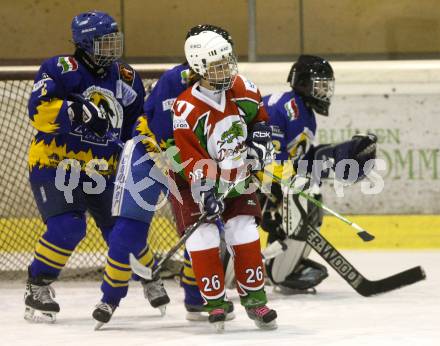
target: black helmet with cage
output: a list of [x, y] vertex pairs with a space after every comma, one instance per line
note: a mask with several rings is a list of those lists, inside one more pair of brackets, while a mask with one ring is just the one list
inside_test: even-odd
[[329, 108], [334, 91], [334, 72], [329, 62], [321, 57], [309, 55], [301, 55], [293, 65], [289, 73], [287, 80], [292, 88], [298, 95], [302, 96], [307, 106], [311, 108], [319, 114], [327, 116], [329, 111]]

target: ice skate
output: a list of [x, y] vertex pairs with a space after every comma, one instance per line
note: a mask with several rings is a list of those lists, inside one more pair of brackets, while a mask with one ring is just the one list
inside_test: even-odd
[[[204, 310], [203, 306], [197, 305], [193, 305], [185, 304], [185, 307], [187, 311], [186, 318], [189, 321], [207, 321], [209, 317], [208, 313], [204, 311]], [[233, 302], [229, 301], [227, 301], [228, 306], [226, 316], [226, 321], [233, 320], [235, 317], [234, 310], [234, 306]]]
[[209, 312], [209, 315], [208, 320], [210, 323], [214, 328], [217, 333], [223, 333], [224, 331], [224, 323], [226, 319], [227, 314], [224, 309], [220, 308], [213, 310]]
[[250, 319], [254, 321], [257, 327], [261, 329], [276, 329], [277, 327], [276, 321], [277, 315], [276, 311], [269, 308], [265, 305], [259, 307], [253, 308], [246, 308], [246, 311]]
[[35, 279], [29, 278], [26, 284], [24, 297], [25, 303], [25, 312], [24, 317], [26, 321], [41, 323], [54, 323], [56, 320], [56, 315], [60, 310], [59, 304], [53, 299], [55, 296], [55, 291], [44, 279], [40, 278]]
[[96, 305], [95, 310], [94, 310], [92, 315], [93, 317], [97, 322], [94, 329], [98, 330], [105, 324], [109, 322], [113, 314], [117, 307], [117, 306], [110, 304], [102, 302], [101, 302]]
[[157, 308], [160, 310], [161, 316], [165, 316], [166, 312], [166, 305], [171, 301], [166, 291], [162, 280], [159, 278], [154, 280], [149, 281], [142, 279], [141, 281], [143, 288], [145, 297], [153, 308]]

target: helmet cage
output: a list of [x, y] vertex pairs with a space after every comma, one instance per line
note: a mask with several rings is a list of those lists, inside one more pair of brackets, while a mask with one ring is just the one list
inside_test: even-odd
[[314, 76], [311, 78], [312, 86], [310, 95], [314, 98], [319, 100], [322, 101], [330, 103], [332, 97], [334, 93], [334, 88], [335, 82], [334, 78], [320, 77], [314, 77]]
[[123, 34], [120, 32], [114, 32], [100, 36], [93, 39], [93, 57], [96, 64], [103, 67], [111, 65], [115, 61], [121, 58], [123, 53]]
[[227, 90], [231, 88], [235, 80], [238, 71], [236, 58], [233, 52], [224, 57], [220, 60], [207, 63], [205, 59], [202, 60], [204, 67], [205, 72], [202, 78], [208, 81], [211, 86], [217, 90]]

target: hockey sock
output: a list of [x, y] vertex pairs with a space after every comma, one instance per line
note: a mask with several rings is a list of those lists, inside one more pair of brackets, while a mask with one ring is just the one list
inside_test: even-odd
[[152, 253], [146, 246], [146, 242], [149, 225], [146, 223], [126, 218], [118, 217], [109, 238], [109, 249], [101, 289], [103, 293], [102, 301], [114, 305], [118, 305], [120, 300], [127, 295], [128, 287], [128, 283], [133, 274], [129, 263], [129, 254], [132, 253], [138, 256], [143, 264], [151, 264], [154, 262]]
[[264, 289], [264, 279], [263, 266], [260, 247], [260, 241], [258, 240], [252, 242], [238, 245], [231, 246], [235, 257], [234, 263], [237, 285], [237, 290], [240, 296], [241, 303], [244, 307], [248, 308], [261, 306], [267, 304], [267, 298]]
[[47, 230], [38, 241], [35, 248], [34, 259], [29, 268], [29, 275], [34, 278], [40, 276], [48, 276], [56, 278], [67, 262], [70, 256], [77, 245], [85, 236], [86, 228], [86, 224], [84, 215], [76, 213], [67, 213], [57, 216], [51, 217], [46, 221]]
[[182, 288], [183, 286], [185, 298], [184, 299], [184, 303], [188, 305], [199, 306], [203, 306], [204, 302], [200, 293], [190, 259], [187, 251], [185, 249], [184, 254], [184, 263], [183, 267], [181, 271], [181, 277], [180, 284]]
[[225, 300], [224, 274], [222, 264], [220, 258], [220, 251], [218, 247], [209, 249], [196, 251], [191, 251], [190, 254], [194, 271], [199, 289], [202, 296], [206, 302], [205, 308], [208, 312], [218, 308], [222, 308], [227, 310], [227, 304]]

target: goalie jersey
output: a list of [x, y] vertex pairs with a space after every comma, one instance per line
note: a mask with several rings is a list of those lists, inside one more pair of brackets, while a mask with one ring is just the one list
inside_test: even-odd
[[316, 127], [316, 121], [314, 112], [306, 107], [301, 97], [297, 95], [292, 91], [287, 92], [274, 94], [263, 97], [263, 101], [269, 116], [269, 123], [272, 128], [272, 137], [276, 155], [276, 160], [284, 161], [289, 159], [293, 160], [295, 166], [299, 160], [307, 160], [315, 139]]
[[130, 66], [121, 62], [115, 62], [108, 68], [108, 72], [102, 76], [98, 76], [92, 73], [73, 56], [55, 56], [45, 61], [36, 76], [31, 96], [28, 105], [29, 116], [32, 124], [38, 131], [31, 143], [28, 161], [31, 179], [52, 179], [59, 162], [65, 159], [75, 159], [80, 162], [83, 170], [89, 161], [93, 159], [104, 160], [108, 163], [108, 169], [99, 173], [110, 178], [114, 176], [118, 159], [119, 147], [107, 137], [101, 138], [95, 135], [83, 125], [74, 123], [70, 120], [68, 112], [70, 94], [81, 94], [92, 101], [103, 111], [110, 120], [110, 129], [111, 135], [125, 141], [130, 138], [133, 125], [137, 118], [141, 114], [145, 93], [141, 78]]

